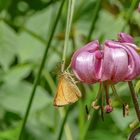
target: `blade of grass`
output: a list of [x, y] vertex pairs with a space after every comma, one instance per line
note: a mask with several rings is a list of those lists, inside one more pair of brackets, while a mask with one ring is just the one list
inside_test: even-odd
[[67, 19], [66, 26], [65, 38], [64, 42], [64, 46], [62, 60], [62, 64], [61, 71], [63, 72], [65, 68], [66, 54], [67, 49], [69, 40], [70, 33], [71, 29], [72, 19], [73, 19], [74, 7], [75, 0], [69, 0], [68, 7]]
[[24, 130], [29, 114], [31, 107], [34, 97], [37, 86], [40, 80], [40, 76], [41, 76], [44, 65], [46, 61], [47, 54], [50, 47], [50, 45], [52, 41], [53, 36], [59, 20], [60, 19], [61, 11], [62, 11], [65, 0], [63, 0], [61, 3], [59, 10], [57, 15], [53, 26], [52, 25], [52, 30], [49, 38], [48, 43], [46, 47], [46, 49], [43, 56], [40, 67], [38, 71], [38, 73], [34, 82], [33, 89], [32, 87], [31, 97], [30, 97], [28, 105], [26, 111], [23, 122], [21, 128], [19, 135], [18, 140], [22, 140], [22, 137]]
[[85, 42], [89, 42], [91, 39], [92, 34], [94, 30], [96, 22], [98, 18], [99, 13], [101, 6], [101, 0], [98, 0], [96, 4], [95, 8], [93, 12], [93, 17], [91, 27], [90, 26], [90, 31], [88, 33], [87, 37], [87, 41]]
[[[68, 117], [69, 113], [71, 109], [70, 105], [66, 111], [65, 115], [62, 122], [58, 136], [57, 140], [61, 140], [63, 132], [64, 127]], [[68, 138], [69, 139], [71, 136]]]
[[[70, 34], [72, 22], [74, 10], [75, 0], [69, 0], [68, 3], [68, 10], [67, 15], [66, 28], [65, 35], [64, 46], [62, 60], [62, 64], [61, 71], [64, 72], [65, 66], [66, 57], [66, 53], [68, 45]], [[65, 124], [67, 120], [70, 109], [70, 107], [66, 112], [66, 114], [63, 120], [60, 130], [59, 134], [57, 139], [60, 140], [61, 140]], [[72, 137], [71, 138], [72, 140]]]

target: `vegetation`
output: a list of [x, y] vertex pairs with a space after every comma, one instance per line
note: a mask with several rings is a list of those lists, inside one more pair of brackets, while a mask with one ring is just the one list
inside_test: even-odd
[[[21, 0], [1, 0], [0, 3], [0, 140], [61, 140], [106, 140], [110, 139], [115, 140], [126, 140], [131, 131], [137, 126], [137, 118], [127, 82], [116, 83], [117, 92], [119, 96], [125, 103], [129, 104], [129, 116], [123, 117], [122, 105], [113, 94], [111, 89], [109, 92], [112, 99], [113, 108], [113, 112], [104, 114], [104, 121], [102, 121], [100, 112], [90, 108], [92, 102], [95, 98], [98, 92], [99, 84], [90, 84], [90, 85], [79, 83], [78, 84], [83, 96], [74, 104], [63, 107], [57, 108], [53, 106], [53, 99], [56, 92], [61, 63], [66, 57], [66, 66], [68, 66], [70, 62], [72, 54], [76, 49], [81, 47], [89, 41], [97, 39], [102, 43], [106, 39], [116, 39], [117, 34], [122, 31], [131, 34], [134, 38], [137, 45], [140, 46], [140, 14], [137, 10], [139, 0], [75, 0], [73, 19], [71, 26], [70, 37], [65, 40], [65, 35], [68, 11], [68, 0]], [[140, 84], [139, 77], [133, 81], [135, 87], [136, 93], [139, 93]], [[65, 54], [63, 54], [64, 44], [68, 46]], [[86, 106], [90, 109], [88, 115], [86, 111]]]

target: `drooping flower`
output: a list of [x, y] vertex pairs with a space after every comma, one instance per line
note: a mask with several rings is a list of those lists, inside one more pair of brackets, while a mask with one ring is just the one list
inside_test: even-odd
[[[111, 86], [112, 90], [116, 95], [117, 93], [115, 87], [113, 84], [122, 81], [130, 81], [134, 79], [138, 76], [140, 75], [140, 57], [139, 52], [138, 54], [139, 49], [134, 43], [134, 38], [129, 35], [125, 33], [119, 33], [118, 36], [118, 40], [106, 40], [104, 44], [105, 45], [99, 45], [98, 41], [93, 41], [89, 43], [75, 52], [71, 60], [71, 66], [74, 73], [77, 78], [81, 81], [85, 83], [92, 83], [99, 82], [100, 86], [97, 97], [96, 98], [94, 102], [93, 100], [92, 107], [96, 109], [97, 107], [101, 109], [102, 115], [104, 111], [105, 112], [109, 113], [113, 110], [110, 97], [109, 96], [109, 87]], [[103, 88], [100, 87], [104, 87], [106, 100], [106, 104], [105, 107], [102, 105], [98, 105], [98, 101], [100, 93], [101, 93], [102, 97], [101, 96], [102, 100], [104, 98], [103, 91], [104, 93]], [[123, 109], [125, 110], [124, 116], [128, 114], [126, 110], [127, 109]], [[126, 103], [125, 102], [121, 102], [125, 107]], [[100, 47], [103, 46], [102, 48]], [[103, 114], [102, 117], [103, 119]]]
[[125, 33], [119, 33], [118, 36], [118, 40], [115, 41], [111, 40], [106, 40], [101, 51], [100, 48], [101, 48], [97, 40], [89, 43], [75, 52], [72, 58], [71, 64], [74, 73], [79, 80], [86, 83], [94, 83], [100, 81], [108, 81], [115, 82], [124, 81], [128, 81], [133, 79], [140, 75], [140, 56], [137, 52], [138, 48], [134, 43], [134, 39], [129, 35]]

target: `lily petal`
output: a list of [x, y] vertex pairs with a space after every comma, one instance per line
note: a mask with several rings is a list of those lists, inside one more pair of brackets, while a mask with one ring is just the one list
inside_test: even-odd
[[77, 50], [74, 54], [71, 61], [71, 65], [74, 73], [79, 80], [82, 81], [86, 83], [94, 83], [98, 81], [101, 77], [102, 69], [101, 64], [102, 66], [102, 57], [103, 57], [102, 53], [99, 49], [100, 45], [99, 47], [98, 41], [95, 41], [91, 42], [85, 46]]
[[134, 41], [133, 37], [128, 34], [122, 32], [118, 34], [118, 41], [122, 43], [126, 42], [129, 43], [134, 43]]

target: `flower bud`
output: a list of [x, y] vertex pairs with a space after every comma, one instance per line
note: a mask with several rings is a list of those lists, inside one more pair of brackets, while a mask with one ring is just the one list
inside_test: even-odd
[[106, 105], [105, 108], [105, 112], [108, 113], [112, 112], [113, 110], [112, 106], [108, 105]]

